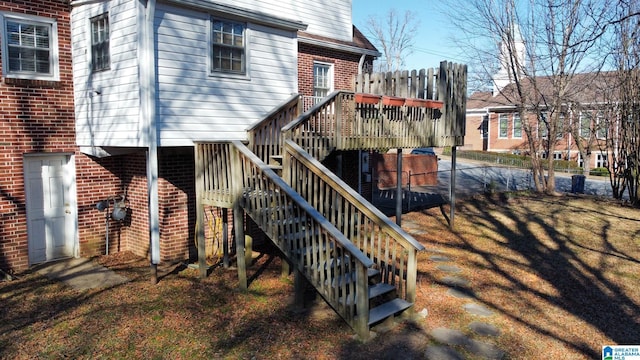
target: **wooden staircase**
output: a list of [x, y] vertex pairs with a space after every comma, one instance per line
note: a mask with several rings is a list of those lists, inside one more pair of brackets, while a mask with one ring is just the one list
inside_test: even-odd
[[[300, 97], [294, 96], [250, 130], [248, 147], [238, 141], [222, 143], [196, 143], [196, 192], [198, 253], [204, 254], [204, 230], [202, 214], [206, 205], [233, 209], [239, 278], [241, 287], [246, 287], [246, 268], [244, 252], [243, 213], [249, 216], [281, 251], [294, 268], [296, 301], [301, 304], [306, 282], [311, 284], [324, 299], [356, 332], [362, 340], [369, 338], [371, 326], [412, 309], [416, 297], [417, 253], [424, 247], [319, 162], [336, 149], [379, 149], [390, 145], [407, 147], [430, 146], [435, 144], [420, 142], [421, 137], [406, 137], [407, 133], [419, 129], [437, 129], [436, 119], [425, 119], [425, 113], [411, 109], [393, 109], [394, 119], [376, 119], [376, 124], [367, 123], [359, 113], [353, 92], [336, 92], [302, 115]], [[385, 127], [386, 138], [371, 138], [362, 132], [373, 127]], [[201, 269], [206, 267], [206, 259], [200, 255]], [[410, 118], [399, 118], [417, 114], [413, 123]], [[370, 109], [360, 114], [380, 113]]]

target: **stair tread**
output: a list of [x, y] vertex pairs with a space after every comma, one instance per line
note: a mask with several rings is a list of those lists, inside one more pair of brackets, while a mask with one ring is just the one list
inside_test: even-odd
[[410, 303], [403, 299], [397, 298], [390, 301], [369, 310], [369, 320], [368, 324], [369, 326], [382, 320], [388, 317], [405, 310], [413, 306], [413, 303]]
[[[377, 284], [370, 284], [368, 290], [369, 294], [368, 299], [370, 300], [382, 295], [395, 291], [395, 286], [389, 284], [383, 283]], [[349, 296], [346, 301], [347, 301], [347, 305], [351, 305], [353, 301], [353, 297]], [[342, 299], [339, 301], [342, 302]]]
[[390, 284], [383, 283], [379, 283], [377, 284], [369, 285], [369, 299], [372, 299], [379, 296], [390, 292], [395, 290], [395, 286], [394, 286]]
[[[347, 283], [351, 283], [356, 281], [356, 275], [354, 271], [348, 272], [341, 275], [335, 276], [330, 279], [331, 283], [331, 286], [340, 286]], [[370, 278], [377, 275], [380, 271], [376, 269], [368, 268], [367, 271], [367, 277]]]

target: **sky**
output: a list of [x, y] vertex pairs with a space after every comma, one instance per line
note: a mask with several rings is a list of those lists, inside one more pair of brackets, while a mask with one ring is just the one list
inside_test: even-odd
[[354, 24], [367, 36], [366, 23], [369, 16], [382, 17], [386, 15], [391, 8], [395, 9], [399, 14], [403, 14], [407, 10], [415, 11], [419, 20], [418, 32], [414, 38], [414, 51], [405, 61], [404, 68], [408, 70], [437, 67], [442, 60], [458, 63], [465, 63], [464, 55], [460, 51], [453, 43], [451, 39], [454, 31], [447, 21], [447, 17], [434, 7], [436, 1], [430, 0], [352, 0], [352, 15]]

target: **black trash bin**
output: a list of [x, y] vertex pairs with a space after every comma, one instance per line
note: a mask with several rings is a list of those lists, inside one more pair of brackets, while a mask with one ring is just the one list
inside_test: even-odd
[[572, 190], [571, 188], [572, 193], [578, 193], [583, 194], [584, 192], [585, 182], [585, 178], [587, 178], [583, 175], [572, 175]]

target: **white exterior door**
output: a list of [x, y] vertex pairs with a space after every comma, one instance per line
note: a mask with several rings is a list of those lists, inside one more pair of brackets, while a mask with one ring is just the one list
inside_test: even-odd
[[24, 158], [27, 223], [29, 258], [30, 265], [75, 255], [75, 226], [76, 222], [75, 213], [75, 203], [72, 199], [71, 194], [74, 178], [73, 166], [68, 157], [63, 155], [56, 155], [52, 156], [29, 156]]

